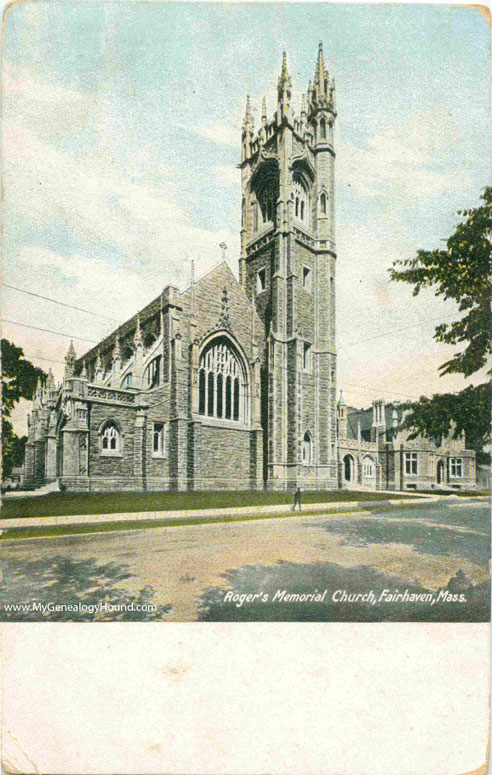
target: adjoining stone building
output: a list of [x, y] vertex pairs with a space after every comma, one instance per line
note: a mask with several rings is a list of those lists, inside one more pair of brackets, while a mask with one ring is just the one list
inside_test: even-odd
[[449, 437], [432, 440], [418, 436], [412, 439], [410, 431], [401, 428], [405, 413], [400, 404], [381, 400], [375, 401], [370, 409], [363, 410], [347, 407], [341, 394], [338, 404], [339, 435], [340, 486], [349, 489], [417, 490], [448, 489], [472, 489], [476, 487], [476, 452], [466, 449], [464, 435], [456, 439]]
[[[423, 461], [417, 478], [410, 481], [401, 466], [403, 439], [383, 439], [383, 424], [374, 420], [369, 430], [364, 411], [354, 438], [352, 413], [336, 401], [337, 378], [335, 308], [336, 262], [334, 202], [334, 123], [336, 118], [335, 83], [327, 72], [320, 44], [314, 79], [302, 101], [299, 115], [294, 115], [291, 102], [291, 80], [284, 55], [278, 84], [276, 113], [269, 119], [264, 101], [259, 132], [255, 132], [249, 98], [243, 123], [241, 160], [242, 198], [241, 248], [238, 282], [225, 262], [183, 291], [168, 285], [151, 303], [78, 360], [72, 345], [67, 354], [64, 381], [56, 387], [51, 374], [44, 386], [39, 385], [31, 412], [25, 463], [26, 479], [31, 482], [58, 481], [69, 490], [121, 490], [292, 489], [299, 484], [303, 489], [324, 490], [346, 486], [397, 489], [430, 484]], [[470, 454], [462, 454], [462, 482], [471, 485], [472, 469]]]

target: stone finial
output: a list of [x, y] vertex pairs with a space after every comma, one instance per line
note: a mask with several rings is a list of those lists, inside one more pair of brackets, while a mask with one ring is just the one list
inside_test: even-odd
[[113, 361], [118, 359], [121, 360], [121, 351], [120, 342], [118, 338], [115, 339], [115, 344], [112, 353], [112, 357]]
[[76, 354], [73, 343], [73, 340], [71, 340], [67, 353], [65, 357], [65, 378], [69, 378], [73, 376], [74, 372], [75, 365], [76, 359]]
[[46, 383], [46, 387], [51, 391], [54, 387], [54, 376], [51, 368], [50, 366], [48, 373]]
[[340, 390], [340, 394], [338, 402], [338, 406], [346, 406], [345, 400], [344, 399], [343, 392], [344, 391]]
[[82, 368], [80, 376], [83, 379], [87, 379], [88, 377], [86, 363], [85, 358], [82, 362]]

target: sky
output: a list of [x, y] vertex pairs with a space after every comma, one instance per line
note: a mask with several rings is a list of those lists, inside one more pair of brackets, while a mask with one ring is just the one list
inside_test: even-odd
[[[241, 125], [246, 95], [250, 94], [257, 128], [264, 94], [270, 117], [276, 107], [276, 83], [285, 49], [292, 78], [294, 107], [314, 72], [319, 41], [323, 42], [326, 63], [336, 82], [338, 115], [336, 126], [336, 199], [338, 378], [348, 404], [367, 408], [375, 398], [403, 400], [462, 388], [468, 383], [458, 375], [439, 377], [438, 368], [456, 349], [433, 342], [434, 326], [455, 316], [456, 306], [427, 292], [413, 298], [411, 287], [389, 281], [388, 270], [394, 260], [414, 257], [417, 249], [441, 248], [459, 220], [456, 210], [478, 205], [480, 193], [490, 178], [490, 35], [488, 23], [476, 8], [446, 5], [380, 5], [312, 3], [88, 2], [25, 2], [11, 5], [4, 20], [2, 137], [4, 202], [3, 301], [3, 336], [23, 347], [26, 357], [60, 379], [71, 334], [79, 356], [159, 294], [166, 285], [188, 286], [192, 258], [197, 279], [221, 261], [220, 242], [227, 242], [227, 260], [236, 275], [239, 255]], [[26, 404], [12, 416], [18, 432], [25, 432]], [[41, 299], [39, 295], [86, 310], [82, 311]], [[43, 328], [64, 336], [22, 326]]]

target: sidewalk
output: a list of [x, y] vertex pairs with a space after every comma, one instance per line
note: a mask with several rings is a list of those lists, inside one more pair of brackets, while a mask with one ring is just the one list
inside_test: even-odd
[[[4, 519], [0, 519], [0, 530], [10, 528], [52, 526], [79, 524], [91, 524], [115, 522], [154, 520], [202, 519], [208, 517], [248, 516], [284, 513], [287, 515], [292, 512], [292, 506], [288, 504], [263, 505], [235, 508], [209, 509], [204, 510], [192, 509], [177, 511], [155, 511], [116, 513], [89, 515], [78, 515], [47, 517]], [[406, 499], [386, 499], [379, 501], [352, 501], [313, 503], [303, 504], [301, 513], [307, 514], [317, 511], [322, 511], [327, 513], [362, 510], [366, 511], [370, 508], [388, 505], [396, 506], [414, 504], [418, 502], [434, 502], [450, 496], [420, 494], [419, 498], [413, 497]]]

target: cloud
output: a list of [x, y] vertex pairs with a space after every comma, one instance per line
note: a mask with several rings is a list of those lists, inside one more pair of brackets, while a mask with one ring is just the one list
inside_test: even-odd
[[241, 182], [241, 174], [236, 165], [221, 165], [216, 167], [216, 171], [217, 179], [222, 185], [236, 189], [239, 195], [240, 194]]
[[203, 126], [191, 127], [187, 127], [187, 129], [216, 143], [230, 147], [236, 148], [240, 145], [241, 139], [241, 127], [221, 121], [216, 121], [211, 124]]
[[416, 202], [448, 192], [455, 193], [469, 188], [472, 184], [470, 176], [458, 166], [457, 159], [449, 156], [459, 139], [461, 133], [450, 115], [440, 115], [437, 110], [414, 118], [410, 121], [398, 126], [391, 126], [373, 135], [361, 146], [342, 139], [337, 156], [337, 180], [343, 185], [349, 186], [358, 194], [369, 197], [380, 194], [389, 198], [395, 207], [401, 201]]
[[2, 85], [4, 94], [10, 97], [15, 94], [16, 99], [22, 98], [34, 102], [43, 102], [51, 104], [87, 104], [93, 101], [88, 93], [75, 90], [54, 82], [43, 81], [33, 77], [31, 70], [19, 64], [14, 67], [6, 60], [2, 70]]
[[234, 244], [234, 236], [224, 229], [215, 231], [198, 226], [183, 206], [179, 204], [171, 180], [162, 186], [133, 182], [107, 165], [106, 161], [93, 156], [90, 165], [84, 163], [84, 159], [62, 151], [25, 128], [7, 123], [4, 130], [5, 180], [5, 198], [7, 210], [11, 213], [22, 204], [22, 215], [40, 227], [54, 219], [68, 223], [87, 240], [87, 244], [114, 245], [115, 254], [123, 254], [126, 265], [169, 276], [172, 283], [182, 279], [184, 266], [194, 257], [199, 271], [207, 271], [219, 256], [218, 244], [225, 239], [230, 245]]

